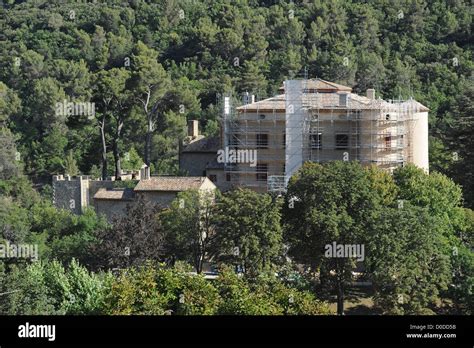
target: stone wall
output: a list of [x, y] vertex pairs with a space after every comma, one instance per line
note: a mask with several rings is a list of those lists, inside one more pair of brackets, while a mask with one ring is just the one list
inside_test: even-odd
[[86, 192], [87, 180], [85, 180], [81, 177], [60, 176], [53, 176], [53, 203], [57, 208], [69, 210], [75, 214], [81, 214], [85, 206], [87, 206]]
[[120, 200], [96, 200], [94, 203], [95, 212], [99, 215], [104, 215], [108, 222], [112, 222], [114, 218], [118, 216], [122, 216], [126, 214], [127, 205], [133, 203], [133, 201], [125, 200], [124, 201]]
[[76, 214], [82, 214], [85, 208], [90, 206], [94, 207], [93, 195], [101, 188], [112, 188], [114, 184], [114, 180], [92, 180], [87, 176], [71, 177], [67, 175], [55, 175], [52, 182], [53, 190], [53, 203], [55, 207], [68, 210]]
[[169, 206], [171, 203], [176, 197], [178, 192], [160, 191], [148, 191], [144, 192], [136, 193], [145, 199], [145, 200], [158, 204], [163, 207]]
[[186, 173], [186, 175], [193, 176], [205, 176], [206, 168], [207, 163], [211, 162], [216, 158], [216, 153], [210, 153], [202, 152], [204, 153], [190, 152], [181, 152], [179, 159], [179, 166], [182, 171]]

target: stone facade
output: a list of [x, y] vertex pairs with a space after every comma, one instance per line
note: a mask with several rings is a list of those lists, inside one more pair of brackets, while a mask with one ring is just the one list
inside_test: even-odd
[[179, 167], [183, 175], [198, 176], [205, 176], [211, 180], [221, 191], [231, 190], [230, 177], [225, 175], [223, 163], [217, 163], [217, 154], [219, 149], [222, 149], [222, 136], [206, 137], [199, 134], [198, 121], [190, 120], [188, 127], [188, 135], [183, 141], [180, 147], [179, 158]]
[[114, 180], [93, 180], [86, 176], [71, 177], [67, 175], [55, 175], [53, 178], [53, 204], [58, 208], [69, 210], [75, 214], [79, 214], [83, 213], [84, 209], [89, 206], [93, 206], [93, 198], [95, 193], [101, 188], [113, 188], [114, 184]]
[[69, 210], [75, 214], [82, 214], [87, 207], [92, 207], [97, 213], [105, 216], [108, 221], [112, 221], [115, 216], [123, 215], [126, 211], [127, 205], [131, 203], [137, 198], [141, 196], [146, 200], [156, 203], [163, 207], [169, 206], [176, 197], [179, 192], [193, 189], [205, 192], [215, 190], [216, 186], [206, 177], [145, 177], [145, 179], [139, 180], [135, 188], [114, 188], [116, 185], [114, 180], [93, 180], [86, 176], [73, 177], [58, 175], [53, 177], [53, 203], [58, 208]]

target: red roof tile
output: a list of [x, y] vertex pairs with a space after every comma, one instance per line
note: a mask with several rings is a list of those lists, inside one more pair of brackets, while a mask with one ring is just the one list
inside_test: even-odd
[[108, 189], [102, 188], [98, 190], [94, 196], [94, 199], [103, 200], [132, 200], [134, 195], [134, 193], [132, 189], [127, 188], [123, 189]]
[[135, 192], [140, 191], [184, 191], [192, 189], [199, 189], [202, 185], [206, 179], [206, 177], [187, 177], [165, 176], [159, 177], [152, 177], [147, 180], [140, 180], [134, 190]]

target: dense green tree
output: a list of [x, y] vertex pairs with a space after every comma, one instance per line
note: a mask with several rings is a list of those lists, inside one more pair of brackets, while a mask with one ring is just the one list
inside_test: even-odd
[[144, 152], [145, 156], [144, 160], [146, 165], [150, 167], [151, 161], [151, 154], [152, 134], [156, 127], [158, 108], [159, 104], [158, 102], [165, 93], [165, 89], [169, 83], [166, 72], [158, 61], [158, 53], [141, 42], [138, 42], [132, 55], [133, 71], [133, 77], [130, 83], [133, 85], [146, 118], [146, 127], [145, 148]]
[[191, 190], [191, 191], [180, 192], [169, 208], [159, 215], [166, 233], [166, 248], [172, 258], [179, 260], [186, 261], [193, 264], [197, 273], [201, 273], [204, 259], [208, 251], [210, 241], [214, 233], [214, 228], [212, 218], [213, 207], [215, 196], [215, 192], [203, 193]]
[[454, 123], [450, 147], [455, 157], [454, 170], [456, 174], [457, 182], [463, 186], [464, 190], [464, 197], [469, 207], [474, 207], [474, 182], [472, 178], [474, 177], [474, 169], [472, 161], [474, 145], [472, 137], [474, 129], [474, 100], [474, 87], [471, 79], [462, 84], [463, 89], [457, 98], [453, 112], [456, 116]]
[[424, 314], [433, 313], [428, 309], [428, 305], [433, 305], [439, 297], [441, 291], [446, 290], [450, 281], [450, 270], [449, 257], [444, 254], [440, 236], [443, 232], [437, 218], [431, 216], [427, 209], [419, 208], [406, 204], [401, 208], [386, 208], [374, 225], [367, 243], [367, 259], [368, 271], [373, 282], [375, 290], [374, 302], [386, 313], [393, 314]]
[[98, 274], [90, 272], [73, 260], [67, 268], [55, 261], [51, 262], [36, 262], [22, 268], [15, 266], [4, 276], [6, 292], [2, 293], [2, 300], [0, 304], [0, 313], [12, 315], [62, 315], [66, 314], [77, 315], [88, 315], [104, 313], [105, 309], [105, 296], [110, 286], [110, 274]]
[[9, 117], [19, 112], [21, 105], [21, 100], [14, 91], [10, 89], [7, 85], [0, 81], [0, 125], [3, 125], [7, 120], [8, 122]]
[[3, 289], [5, 290], [2, 294], [2, 301], [0, 301], [0, 312], [5, 315], [38, 315], [57, 314], [54, 305], [54, 299], [48, 296], [47, 284], [44, 275], [44, 269], [43, 264], [39, 262], [34, 262], [30, 266], [24, 267], [14, 266], [6, 276], [4, 280]]
[[174, 85], [155, 103], [157, 120], [156, 131], [152, 139], [152, 143], [157, 148], [151, 158], [156, 165], [158, 172], [164, 174], [176, 174], [178, 171], [178, 160], [179, 142], [185, 137], [186, 121], [187, 117], [191, 119], [196, 116], [199, 110], [199, 100], [194, 89], [197, 85], [184, 77], [175, 81]]
[[238, 189], [227, 193], [219, 199], [214, 217], [216, 225], [216, 233], [213, 239], [212, 252], [219, 261], [228, 262], [242, 267], [243, 272], [249, 275], [254, 275], [263, 270], [271, 269], [275, 263], [280, 262], [283, 250], [282, 237], [282, 230], [280, 224], [280, 206], [278, 201], [274, 201], [270, 195], [257, 193], [248, 189]]
[[321, 280], [332, 288], [337, 294], [338, 314], [343, 314], [344, 294], [346, 286], [352, 279], [352, 273], [357, 255], [345, 255], [337, 258], [334, 249], [332, 257], [326, 254], [328, 246], [333, 247], [333, 242], [337, 245], [356, 245], [363, 246], [365, 242], [367, 229], [376, 217], [380, 204], [386, 196], [388, 189], [383, 185], [390, 185], [389, 180], [370, 180], [375, 176], [356, 162], [344, 162], [336, 161], [322, 165], [308, 162], [290, 179], [284, 209], [285, 238], [289, 248], [289, 255], [293, 257], [296, 262], [300, 262], [310, 266], [315, 272], [319, 269]]
[[138, 170], [142, 167], [143, 163], [143, 161], [136, 150], [135, 147], [132, 146], [129, 151], [126, 152], [122, 161], [122, 168], [125, 170]]
[[98, 113], [98, 123], [100, 131], [102, 143], [102, 178], [105, 180], [107, 176], [107, 145], [106, 128], [108, 119], [112, 119], [115, 121], [112, 139], [112, 143], [115, 166], [115, 174], [116, 178], [120, 178], [121, 170], [120, 159], [119, 142], [122, 135], [122, 131], [127, 113], [127, 103], [129, 96], [127, 92], [126, 85], [127, 81], [130, 77], [130, 72], [123, 68], [115, 68], [110, 70], [103, 70], [98, 73], [96, 77], [96, 92], [98, 96], [97, 102], [100, 109], [100, 113]]
[[30, 226], [28, 222], [28, 211], [17, 203], [12, 201], [10, 197], [6, 197], [0, 196], [0, 233], [1, 231], [0, 240], [2, 243], [6, 241], [10, 243], [20, 243], [24, 242], [30, 230]]
[[413, 165], [407, 165], [407, 166], [399, 168], [394, 172], [394, 179], [398, 187], [398, 199], [402, 204], [406, 201], [416, 206], [426, 208], [432, 216], [439, 217], [438, 223], [442, 224], [446, 250], [450, 254], [452, 247], [466, 227], [465, 213], [462, 207], [462, 189], [450, 179], [444, 175], [435, 172], [429, 175], [422, 170]]
[[166, 254], [164, 241], [165, 233], [157, 215], [161, 208], [139, 196], [138, 199], [128, 205], [124, 215], [115, 216], [110, 227], [101, 230], [97, 235], [100, 241], [93, 252], [97, 256], [98, 266], [105, 268], [123, 268], [129, 266], [140, 265], [149, 260], [162, 260]]
[[0, 156], [0, 180], [10, 179], [21, 174], [22, 173], [21, 154], [17, 150], [14, 136], [8, 128], [0, 127], [0, 146], [2, 149]]
[[249, 282], [245, 277], [240, 277], [228, 268], [223, 268], [220, 272], [219, 278], [217, 279], [216, 286], [223, 300], [219, 308], [218, 314], [229, 315], [314, 315], [329, 314], [329, 309], [326, 303], [316, 300], [313, 295], [306, 291], [302, 291], [283, 285], [281, 281], [273, 276], [265, 277], [261, 277], [255, 281]]
[[131, 314], [180, 315], [210, 315], [214, 314], [231, 315], [266, 315], [275, 314], [280, 315], [287, 314], [312, 315], [329, 314], [329, 309], [326, 303], [316, 300], [310, 293], [285, 286], [282, 282], [275, 278], [269, 279], [260, 279], [257, 283], [253, 283], [235, 274], [231, 269], [224, 268], [217, 279], [213, 281], [206, 280], [203, 276], [192, 274], [184, 265], [176, 265], [173, 269], [151, 263], [147, 263], [142, 266], [124, 270], [111, 282], [110, 289], [106, 299], [106, 312], [112, 314], [127, 315]]
[[79, 174], [79, 169], [77, 168], [77, 164], [75, 158], [74, 158], [72, 150], [70, 150], [67, 156], [65, 161], [64, 170], [65, 174], [72, 175], [70, 176], [75, 176]]
[[72, 214], [68, 214], [60, 229], [57, 234], [53, 234], [52, 231], [42, 231], [48, 233], [47, 244], [50, 248], [49, 258], [54, 258], [66, 264], [74, 258], [84, 265], [94, 264], [95, 258], [93, 251], [96, 245], [100, 242], [97, 238], [97, 232], [107, 227], [107, 223], [104, 218], [97, 216], [93, 209], [87, 209], [82, 215], [78, 216]]

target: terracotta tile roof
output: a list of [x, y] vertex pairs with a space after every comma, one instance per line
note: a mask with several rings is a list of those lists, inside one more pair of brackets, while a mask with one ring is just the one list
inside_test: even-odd
[[98, 190], [94, 196], [94, 199], [101, 200], [132, 200], [134, 196], [134, 192], [133, 189], [128, 188], [114, 189], [108, 189], [102, 188]]
[[217, 152], [217, 151], [220, 147], [220, 138], [218, 137], [206, 137], [194, 141], [184, 146], [182, 152]]
[[207, 178], [205, 177], [188, 177], [166, 176], [162, 176], [158, 177], [152, 177], [147, 180], [140, 180], [134, 190], [135, 192], [146, 191], [173, 191], [171, 192], [183, 191], [191, 189], [199, 189]]
[[283, 112], [284, 112], [285, 108], [285, 96], [284, 94], [280, 94], [280, 95], [252, 103], [244, 105], [241, 106], [236, 108], [238, 111], [251, 110], [274, 110], [272, 109], [279, 110]]
[[[351, 93], [336, 91], [331, 93], [305, 93], [303, 98], [306, 105], [313, 109], [327, 110], [346, 109], [376, 110], [383, 109], [391, 109], [396, 110], [399, 108], [410, 107], [420, 112], [429, 111], [427, 107], [414, 100], [410, 100], [397, 104], [378, 99], [373, 100], [366, 97]], [[241, 112], [247, 111], [256, 112], [267, 110], [274, 110], [282, 112], [285, 112], [285, 95], [281, 94], [274, 97], [238, 107], [236, 109]], [[340, 94], [348, 94], [347, 106], [340, 106]]]
[[[305, 88], [309, 90], [310, 92], [325, 91], [342, 91], [351, 92], [353, 88], [346, 86], [342, 85], [332, 82], [317, 78], [315, 79], [309, 79], [307, 80]], [[284, 85], [283, 85], [278, 89], [281, 93], [285, 91]]]

